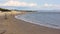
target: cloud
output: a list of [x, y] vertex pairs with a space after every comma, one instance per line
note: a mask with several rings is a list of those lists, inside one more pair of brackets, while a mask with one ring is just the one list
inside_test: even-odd
[[60, 5], [58, 4], [52, 4], [46, 3], [42, 5], [41, 5], [35, 8], [40, 10], [42, 9], [43, 10], [51, 10], [56, 9], [60, 9]]
[[35, 3], [30, 3], [29, 6], [37, 6], [36, 2], [35, 4], [33, 4]]
[[54, 4], [44, 3], [46, 4], [38, 5], [37, 3], [33, 3], [21, 2], [17, 0], [8, 0], [8, 1], [4, 3], [0, 3], [0, 6], [14, 6], [25, 7], [31, 7], [37, 9], [52, 9], [50, 8], [55, 9], [60, 9], [60, 5]]
[[60, 9], [60, 5], [58, 4], [52, 4], [47, 3], [43, 4], [44, 5], [37, 7], [40, 9]]
[[54, 5], [52, 4], [45, 3], [44, 6], [47, 7], [52, 7]]
[[60, 8], [60, 5], [54, 4], [50, 4], [46, 3], [45, 2], [44, 7], [56, 8]]
[[9, 0], [9, 1], [2, 4], [0, 4], [0, 6], [21, 6], [26, 7], [24, 6], [33, 7], [38, 5], [35, 3], [33, 3], [21, 2], [14, 0], [16, 1], [12, 0]]

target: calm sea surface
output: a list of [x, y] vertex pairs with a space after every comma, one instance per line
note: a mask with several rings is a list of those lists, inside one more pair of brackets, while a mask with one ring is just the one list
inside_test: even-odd
[[37, 12], [35, 13], [27, 14], [23, 15], [19, 15], [15, 16], [15, 18], [23, 20], [31, 23], [39, 25], [48, 27], [53, 28], [60, 29], [60, 12]]

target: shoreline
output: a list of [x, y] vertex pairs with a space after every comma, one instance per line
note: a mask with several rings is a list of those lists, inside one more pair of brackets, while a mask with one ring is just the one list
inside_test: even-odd
[[26, 18], [21, 18], [20, 16], [20, 19], [18, 14], [17, 16], [15, 16], [16, 19], [21, 20], [34, 24], [46, 27], [56, 29], [60, 29], [60, 27], [58, 25], [52, 24], [48, 24], [50, 23], [46, 24], [37, 23], [33, 21], [34, 22], [24, 19]]
[[[30, 33], [28, 34], [32, 34], [31, 32], [33, 31], [34, 32], [33, 34], [37, 33], [35, 34], [41, 34], [39, 33], [44, 34], [60, 34], [60, 29], [56, 29], [50, 28], [43, 26], [38, 25], [28, 22], [21, 20], [18, 21], [22, 21], [23, 24], [25, 24], [24, 27], [26, 24], [26, 28], [25, 29], [30, 31]], [[18, 19], [17, 18], [17, 20], [18, 20]], [[28, 27], [27, 28], [27, 26], [28, 26]], [[31, 29], [32, 29], [32, 30], [31, 31]], [[28, 33], [28, 32], [27, 31], [27, 33]]]
[[60, 34], [60, 29], [54, 29], [42, 26], [41, 26], [34, 24], [21, 20], [16, 19], [15, 16], [16, 15], [12, 15], [10, 14], [6, 16], [8, 17], [8, 19], [4, 19], [4, 17], [2, 16], [0, 16], [0, 22], [1, 26], [0, 24], [0, 30], [4, 30], [7, 31], [3, 34]]
[[59, 25], [57, 25], [49, 24], [51, 25], [47, 24], [42, 24], [30, 21], [27, 20], [23, 18], [22, 20], [22, 18], [18, 18], [18, 16], [15, 16], [16, 19], [21, 20], [34, 24], [46, 27], [54, 29], [60, 29], [60, 27], [57, 26]]

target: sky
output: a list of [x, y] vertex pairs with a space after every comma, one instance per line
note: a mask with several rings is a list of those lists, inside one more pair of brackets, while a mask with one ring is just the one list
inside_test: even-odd
[[[38, 10], [56, 10], [54, 9], [60, 10], [60, 0], [0, 0], [0, 7], [3, 6], [6, 8], [7, 5], [8, 6], [14, 6], [10, 8], [17, 7], [24, 7], [27, 9], [29, 8], [26, 8], [27, 7], [29, 7], [30, 10], [31, 7], [33, 11], [33, 9]], [[7, 7], [8, 8], [10, 7]]]

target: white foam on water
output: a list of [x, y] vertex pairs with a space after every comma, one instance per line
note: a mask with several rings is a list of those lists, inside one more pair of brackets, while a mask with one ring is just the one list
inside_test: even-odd
[[27, 19], [23, 17], [20, 16], [20, 15], [16, 15], [18, 16], [15, 16], [15, 18], [20, 20], [20, 19], [27, 22], [35, 24], [42, 26], [43, 26], [56, 29], [60, 29], [60, 26], [48, 23], [48, 24], [43, 23], [45, 24], [35, 22]]

